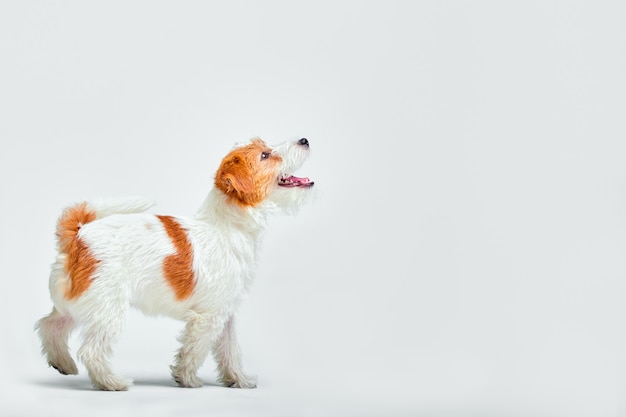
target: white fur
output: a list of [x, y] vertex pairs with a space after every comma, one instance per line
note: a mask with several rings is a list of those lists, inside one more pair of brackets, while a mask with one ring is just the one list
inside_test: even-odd
[[[108, 362], [114, 343], [122, 330], [130, 307], [134, 307], [149, 315], [166, 315], [185, 321], [185, 327], [179, 339], [182, 345], [171, 368], [174, 379], [183, 387], [197, 387], [203, 385], [196, 372], [212, 349], [218, 366], [220, 381], [227, 386], [249, 388], [256, 387], [254, 378], [246, 376], [242, 369], [241, 356], [234, 332], [234, 315], [241, 297], [249, 291], [258, 259], [260, 239], [268, 214], [277, 211], [293, 212], [303, 203], [310, 189], [292, 188], [286, 189], [276, 186], [265, 201], [255, 207], [241, 207], [233, 204], [223, 192], [216, 188], [211, 191], [194, 217], [174, 217], [184, 229], [193, 249], [193, 267], [195, 286], [192, 295], [181, 301], [177, 300], [163, 273], [163, 260], [177, 251], [157, 216], [143, 212], [152, 205], [144, 199], [124, 199], [88, 202], [89, 207], [95, 211], [97, 220], [83, 225], [77, 234], [100, 262], [88, 289], [76, 299], [68, 300], [64, 295], [70, 278], [65, 270], [66, 255], [60, 252], [50, 274], [50, 291], [54, 306], [52, 313], [39, 321], [36, 326], [42, 340], [42, 349], [50, 365], [64, 374], [76, 374], [78, 370], [69, 352], [67, 342], [70, 332], [77, 326], [81, 327], [83, 339], [78, 355], [84, 364], [95, 387], [104, 390], [125, 390], [132, 381], [114, 374]], [[272, 152], [282, 156], [281, 174], [293, 173], [309, 154], [308, 147], [295, 140], [273, 148]]]

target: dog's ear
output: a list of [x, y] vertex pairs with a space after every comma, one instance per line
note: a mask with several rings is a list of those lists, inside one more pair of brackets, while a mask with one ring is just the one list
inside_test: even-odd
[[253, 192], [254, 186], [249, 168], [244, 160], [240, 155], [234, 154], [223, 160], [215, 180], [215, 186], [228, 195], [235, 196], [241, 201], [245, 201], [247, 195]]

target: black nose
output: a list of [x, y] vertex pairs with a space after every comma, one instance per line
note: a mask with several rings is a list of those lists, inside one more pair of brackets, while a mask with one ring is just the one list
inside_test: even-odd
[[298, 143], [304, 146], [309, 147], [309, 141], [305, 138], [303, 138], [299, 140]]

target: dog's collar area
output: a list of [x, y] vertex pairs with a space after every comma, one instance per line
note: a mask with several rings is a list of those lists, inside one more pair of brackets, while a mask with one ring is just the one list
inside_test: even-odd
[[292, 175], [290, 176], [286, 176], [278, 178], [278, 185], [282, 187], [290, 188], [297, 187], [310, 187], [314, 185], [314, 182], [307, 177], [297, 177]]

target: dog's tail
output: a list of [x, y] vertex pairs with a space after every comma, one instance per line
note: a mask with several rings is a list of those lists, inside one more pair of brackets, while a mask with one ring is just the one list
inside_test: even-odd
[[65, 209], [58, 221], [56, 234], [58, 239], [60, 252], [68, 253], [72, 250], [72, 246], [79, 231], [82, 226], [95, 220], [114, 214], [128, 214], [144, 212], [153, 206], [153, 202], [139, 197], [125, 198], [103, 200], [97, 200], [78, 203]]

